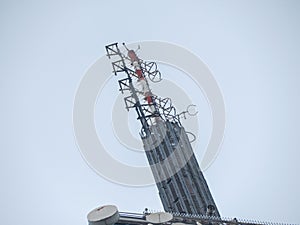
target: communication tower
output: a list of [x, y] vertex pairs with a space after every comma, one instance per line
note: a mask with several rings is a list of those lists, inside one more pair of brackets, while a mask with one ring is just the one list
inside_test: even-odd
[[192, 148], [190, 141], [185, 130], [180, 121], [181, 114], [190, 113], [189, 106], [185, 112], [177, 113], [170, 98], [163, 98], [152, 93], [148, 81], [157, 82], [161, 80], [161, 75], [155, 62], [147, 62], [142, 60], [137, 56], [136, 51], [129, 49], [123, 43], [123, 47], [126, 53], [121, 52], [117, 42], [106, 46], [107, 55], [112, 61], [113, 71], [115, 75], [123, 75], [124, 77], [118, 81], [121, 93], [128, 95], [124, 98], [126, 110], [133, 109], [137, 112], [137, 118], [141, 123], [141, 130], [140, 134], [146, 155], [152, 171], [158, 190], [165, 211], [182, 213], [207, 215], [220, 217], [217, 207], [210, 192], [206, 181], [200, 169]]

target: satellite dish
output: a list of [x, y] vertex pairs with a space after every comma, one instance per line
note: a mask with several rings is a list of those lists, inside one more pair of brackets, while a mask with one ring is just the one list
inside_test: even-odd
[[106, 205], [97, 208], [91, 211], [87, 216], [88, 222], [89, 220], [89, 225], [111, 225], [116, 223], [119, 219], [119, 215], [117, 207], [113, 205]]
[[155, 224], [168, 222], [169, 221], [173, 219], [173, 215], [169, 213], [163, 212], [159, 212], [157, 213], [153, 213], [149, 215], [146, 216], [146, 220], [147, 222]]

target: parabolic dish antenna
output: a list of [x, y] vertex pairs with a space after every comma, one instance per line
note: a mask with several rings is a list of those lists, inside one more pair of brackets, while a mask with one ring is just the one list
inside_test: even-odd
[[116, 223], [119, 219], [119, 215], [117, 207], [113, 205], [105, 205], [107, 206], [102, 206], [97, 208], [93, 210], [87, 215], [87, 219], [88, 219], [90, 225], [108, 225]]
[[164, 223], [169, 221], [173, 219], [173, 215], [169, 213], [163, 212], [159, 212], [157, 213], [153, 213], [149, 215], [146, 216], [146, 220], [150, 223], [156, 224], [160, 223]]

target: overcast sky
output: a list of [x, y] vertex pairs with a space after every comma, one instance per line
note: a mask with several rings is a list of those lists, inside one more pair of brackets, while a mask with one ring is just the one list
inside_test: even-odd
[[[226, 110], [226, 130], [220, 153], [205, 175], [217, 205], [222, 216], [292, 223], [300, 223], [300, 196], [299, 165], [300, 85], [300, 1], [276, 0], [178, 1], [36, 1], [1, 0], [0, 5], [0, 122], [1, 148], [0, 167], [1, 184], [0, 189], [1, 224], [43, 224], [47, 225], [60, 224], [82, 225], [87, 223], [86, 216], [89, 211], [98, 206], [106, 204], [116, 204], [120, 211], [142, 212], [145, 207], [158, 210], [163, 209], [155, 186], [134, 188], [117, 184], [104, 179], [98, 175], [90, 168], [82, 157], [74, 136], [72, 120], [73, 102], [79, 83], [90, 66], [105, 53], [104, 46], [113, 42], [133, 42], [151, 40], [170, 42], [182, 46], [196, 54], [211, 70], [223, 94]], [[99, 97], [96, 122], [110, 111], [99, 111]], [[200, 162], [204, 144], [200, 143], [197, 156]], [[200, 121], [203, 114], [207, 115], [207, 109], [198, 108]], [[182, 88], [191, 81], [181, 76]], [[197, 99], [197, 92], [186, 92], [192, 99]], [[111, 123], [97, 129], [111, 130]], [[117, 89], [112, 89], [111, 96], [118, 96]], [[125, 149], [117, 149], [124, 154]], [[119, 154], [114, 148], [113, 154]]]

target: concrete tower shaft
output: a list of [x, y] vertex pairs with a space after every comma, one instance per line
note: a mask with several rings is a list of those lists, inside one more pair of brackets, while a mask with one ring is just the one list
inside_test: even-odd
[[200, 169], [184, 127], [176, 122], [162, 121], [150, 127], [150, 136], [142, 138], [144, 144], [144, 148], [155, 179], [156, 183], [165, 211], [186, 213], [191, 214], [210, 214], [216, 216], [220, 216], [205, 179]]

